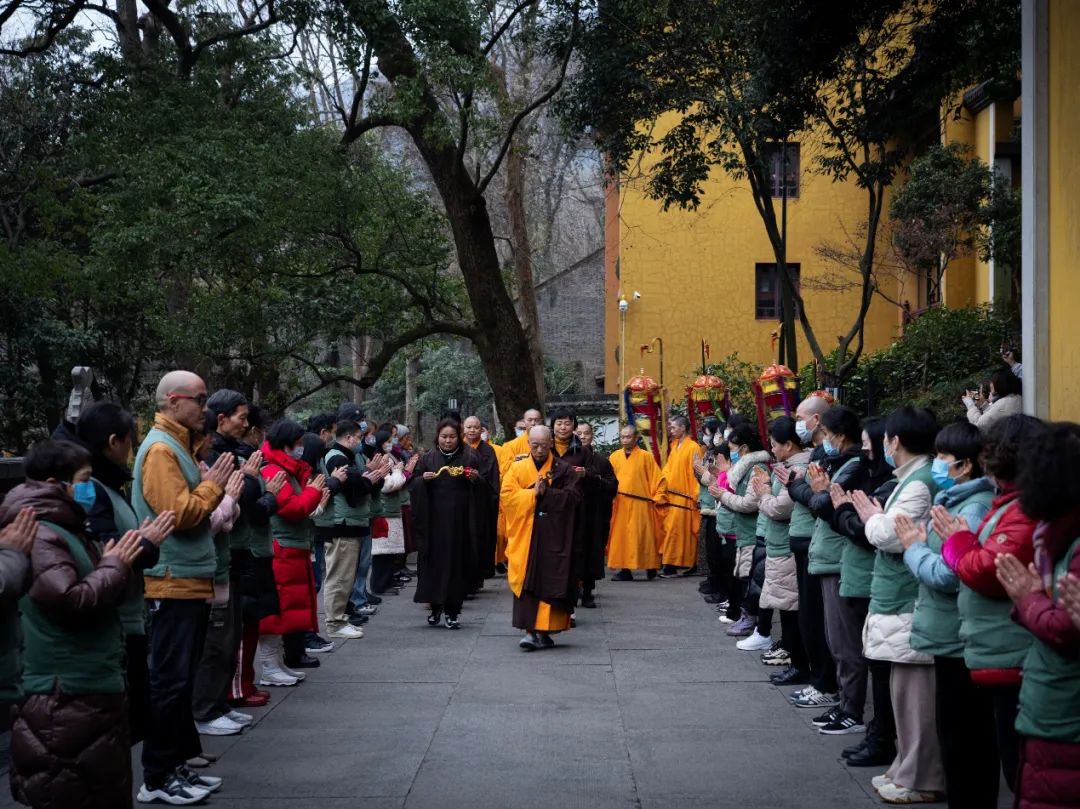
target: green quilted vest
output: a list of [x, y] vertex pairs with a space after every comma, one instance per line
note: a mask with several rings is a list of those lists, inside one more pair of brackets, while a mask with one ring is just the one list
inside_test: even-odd
[[[1080, 743], [1080, 667], [1075, 653], [1064, 655], [1035, 638], [1024, 660], [1019, 712], [1016, 728], [1021, 735], [1076, 744]], [[1059, 596], [1058, 583], [1067, 573], [1074, 556], [1080, 548], [1080, 539], [1074, 541], [1064, 558], [1055, 565], [1053, 587], [1055, 601]]]
[[[117, 609], [107, 610], [92, 621], [80, 621], [70, 626], [52, 619], [27, 595], [20, 602], [23, 655], [22, 687], [25, 694], [50, 694], [58, 683], [61, 691], [67, 694], [106, 694], [121, 693], [125, 690], [123, 633]], [[48, 527], [68, 544], [80, 581], [94, 570], [94, 565], [82, 540], [71, 532], [51, 522], [41, 521], [41, 525]]]
[[[902, 554], [889, 553], [878, 549], [875, 554], [875, 559], [870, 594], [871, 598], [869, 612], [878, 615], [900, 615], [912, 612], [919, 591], [918, 582], [904, 563]], [[937, 488], [932, 477], [930, 464], [926, 464], [908, 475], [896, 488], [886, 504], [886, 509], [912, 483], [917, 481], [925, 484], [930, 489], [931, 499], [936, 494]]]
[[[1009, 598], [987, 598], [962, 583], [957, 601], [961, 621], [960, 636], [964, 644], [964, 659], [969, 669], [1021, 668], [1031, 646], [1032, 636], [1028, 631], [1011, 620], [1012, 602]], [[978, 536], [980, 545], [985, 545], [989, 541], [1002, 517], [1011, 508], [1019, 508], [1019, 501], [1014, 499], [996, 511], [985, 523]]]

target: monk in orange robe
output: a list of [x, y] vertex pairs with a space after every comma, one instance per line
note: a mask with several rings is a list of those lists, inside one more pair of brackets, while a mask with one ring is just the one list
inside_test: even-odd
[[694, 569], [696, 564], [701, 519], [697, 501], [700, 486], [694, 471], [695, 463], [699, 463], [704, 453], [699, 445], [689, 434], [689, 420], [682, 416], [673, 416], [670, 421], [669, 455], [663, 469], [667, 485], [668, 508], [665, 516], [664, 537], [661, 549], [663, 567], [660, 573], [661, 577], [671, 577], [684, 574]]
[[550, 429], [540, 424], [529, 431], [530, 456], [512, 463], [502, 481], [501, 500], [507, 527], [508, 584], [514, 596], [513, 625], [526, 631], [519, 645], [525, 652], [554, 647], [551, 634], [570, 629], [582, 552], [583, 538], [581, 472], [551, 452], [552, 436]]
[[617, 570], [611, 581], [632, 581], [634, 569], [645, 569], [649, 579], [655, 578], [660, 564], [660, 549], [664, 528], [664, 508], [667, 504], [666, 481], [652, 454], [638, 446], [638, 436], [634, 426], [626, 426], [620, 432], [621, 448], [610, 455], [610, 462], [618, 482], [618, 490], [613, 507], [607, 553], [608, 566]]
[[[502, 445], [493, 447], [496, 451], [499, 463], [500, 480], [504, 479], [511, 464], [516, 460], [529, 454], [528, 432], [533, 427], [543, 422], [542, 414], [537, 409], [528, 409], [518, 423], [523, 431], [514, 438], [507, 441]], [[496, 573], [505, 574], [507, 561], [506, 550], [507, 538], [505, 516], [500, 505], [498, 516], [495, 559]]]

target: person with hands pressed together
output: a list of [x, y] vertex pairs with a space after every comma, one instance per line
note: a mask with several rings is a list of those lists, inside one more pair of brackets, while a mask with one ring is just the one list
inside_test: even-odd
[[1039, 522], [1034, 534], [1034, 562], [1026, 563], [1009, 552], [995, 556], [996, 575], [1014, 606], [1012, 618], [1034, 638], [1024, 660], [1016, 729], [1023, 742], [1015, 789], [1018, 809], [1064, 809], [1080, 807], [1080, 627], [1062, 603], [1062, 583], [1080, 576], [1080, 489], [1075, 472], [1080, 462], [1080, 425], [1060, 422], [1048, 426], [1025, 445], [1016, 479], [1022, 511]]
[[446, 629], [459, 630], [461, 608], [483, 564], [478, 557], [477, 539], [484, 513], [485, 484], [478, 470], [481, 458], [463, 442], [461, 423], [451, 418], [443, 418], [437, 426], [437, 446], [422, 455], [414, 467], [410, 490], [414, 527], [419, 548], [417, 564], [417, 586], [413, 602], [429, 605], [428, 626], [437, 627], [445, 619]]
[[807, 709], [827, 708], [825, 713], [812, 720], [819, 729], [841, 719], [852, 733], [859, 724], [851, 725], [845, 720], [862, 716], [866, 682], [860, 635], [856, 636], [852, 628], [856, 622], [861, 633], [859, 616], [846, 599], [850, 591], [840, 592], [843, 585], [841, 574], [846, 541], [832, 526], [833, 508], [829, 488], [834, 484], [846, 490], [859, 488], [866, 479], [867, 467], [861, 451], [862, 430], [857, 416], [851, 409], [833, 405], [821, 412], [815, 436], [821, 442], [805, 472], [795, 469], [788, 474], [788, 487], [792, 501], [805, 507], [815, 519], [807, 552], [805, 586], [800, 592], [800, 613], [802, 634], [812, 668], [816, 667], [821, 673], [811, 685], [793, 698], [794, 704]]
[[[849, 767], [887, 766], [895, 758], [895, 724], [889, 685], [891, 666], [887, 661], [867, 659], [862, 653], [862, 633], [869, 607], [876, 549], [865, 536], [865, 524], [851, 502], [851, 494], [836, 483], [830, 483], [829, 490], [833, 511], [829, 521], [831, 527], [846, 540], [841, 555], [839, 592], [842, 635], [834, 639], [836, 648], [850, 650], [843, 653], [844, 686], [842, 692], [846, 710], [861, 716], [868, 688], [872, 684], [873, 718], [866, 726], [866, 735], [861, 743], [844, 750], [842, 754]], [[862, 424], [862, 456], [866, 474], [858, 488], [883, 505], [897, 485], [892, 468], [885, 462], [883, 445], [885, 424], [884, 418], [868, 418]]]
[[718, 422], [712, 443], [713, 447], [706, 458], [694, 468], [699, 481], [699, 503], [705, 528], [706, 580], [698, 587], [706, 602], [715, 605], [722, 623], [733, 623], [738, 617], [737, 611], [740, 605], [732, 606], [731, 599], [736, 549], [735, 518], [733, 513], [719, 502], [711, 490], [714, 484], [720, 489], [730, 489], [727, 482], [727, 474], [730, 468], [730, 449], [722, 437], [722, 431]]
[[1057, 582], [1060, 596], [1059, 601], [1076, 626], [1080, 629], [1080, 578], [1068, 574]]
[[0, 509], [0, 525], [16, 524], [5, 536], [25, 548], [27, 530], [34, 524], [25, 512], [29, 508], [38, 517], [30, 551], [31, 584], [20, 605], [22, 649], [21, 698], [12, 714], [11, 785], [15, 800], [36, 807], [131, 807], [131, 774], [124, 672], [124, 649], [119, 607], [126, 594], [131, 565], [141, 551], [142, 538], [134, 529], [102, 544], [93, 540], [85, 530], [86, 512], [82, 505], [92, 493], [90, 452], [71, 442], [46, 440], [32, 446], [25, 460], [26, 481], [9, 492]]
[[1019, 740], [1014, 727], [1023, 663], [1031, 644], [1031, 635], [1010, 620], [1011, 603], [997, 576], [996, 558], [1009, 553], [1026, 566], [1034, 560], [1033, 534], [1037, 523], [1023, 509], [1016, 480], [1021, 460], [1045, 428], [1041, 421], [1023, 414], [1006, 417], [985, 433], [986, 443], [982, 459], [985, 473], [995, 483], [996, 495], [985, 518], [975, 527], [962, 518], [934, 509], [934, 532], [947, 538], [942, 548], [942, 556], [961, 582], [957, 602], [961, 623], [960, 635], [964, 643], [964, 660], [974, 682], [989, 692], [993, 707], [998, 755], [1006, 782], [1012, 789], [1019, 766]]
[[903, 560], [920, 584], [911, 633], [912, 649], [934, 656], [936, 696], [936, 727], [942, 753], [947, 799], [951, 807], [997, 807], [999, 772], [991, 692], [975, 684], [964, 661], [958, 600], [959, 580], [940, 555], [944, 539], [937, 529], [948, 524], [951, 518], [960, 518], [972, 525], [980, 524], [992, 505], [993, 486], [982, 474], [981, 457], [985, 441], [978, 427], [962, 422], [946, 426], [936, 437], [932, 474], [938, 487], [930, 528], [901, 514], [896, 517], [897, 536], [905, 548]]
[[926, 522], [938, 487], [933, 478], [930, 458], [938, 428], [935, 416], [925, 408], [901, 407], [887, 417], [883, 448], [886, 462], [893, 467], [898, 484], [884, 506], [861, 491], [852, 491], [852, 503], [865, 525], [866, 538], [877, 548], [871, 585], [871, 599], [863, 635], [865, 655], [871, 659], [888, 661], [892, 665], [890, 687], [897, 729], [897, 757], [875, 786], [885, 802], [919, 803], [940, 800], [945, 787], [940, 748], [935, 727], [935, 683], [932, 657], [911, 647], [911, 630], [919, 584], [903, 562], [904, 547], [897, 535], [897, 519], [901, 514], [917, 522]]
[[135, 426], [133, 416], [110, 402], [96, 402], [83, 411], [77, 424], [78, 439], [92, 452], [92, 490], [88, 489], [82, 504], [87, 512], [87, 530], [101, 544], [119, 538], [130, 530], [140, 530], [141, 550], [132, 567], [126, 596], [119, 609], [125, 640], [126, 671], [130, 741], [133, 746], [144, 739], [150, 714], [149, 678], [143, 571], [158, 564], [160, 546], [174, 530], [175, 512], [164, 511], [153, 521], [148, 517], [140, 523], [124, 491], [132, 479], [127, 465], [131, 453]]
[[481, 526], [481, 533], [478, 539], [478, 555], [481, 580], [495, 577], [495, 560], [498, 538], [498, 508], [500, 479], [499, 472], [499, 457], [485, 437], [486, 433], [479, 417], [473, 415], [466, 418], [463, 423], [463, 438], [467, 446], [479, 455], [479, 471], [491, 494], [484, 503], [487, 509], [482, 517]]
[[[748, 421], [734, 427], [728, 437], [730, 459], [733, 465], [726, 476], [730, 490], [721, 489], [714, 484], [709, 490], [720, 504], [735, 514], [736, 550], [735, 577], [732, 602], [740, 605], [740, 618], [728, 628], [727, 635], [734, 637], [755, 636], [759, 639], [769, 637], [771, 629], [759, 634], [757, 630], [757, 603], [747, 598], [755, 551], [758, 540], [758, 510], [759, 496], [751, 486], [751, 479], [755, 473], [768, 476], [769, 453], [762, 448], [761, 440], [754, 428]], [[764, 536], [760, 541], [764, 550]]]
[[333, 517], [332, 537], [326, 544], [326, 572], [322, 590], [328, 635], [336, 639], [364, 638], [364, 630], [351, 624], [346, 610], [354, 585], [365, 542], [370, 546], [372, 495], [383, 475], [383, 469], [372, 466], [369, 470], [361, 445], [362, 435], [359, 424], [352, 421], [339, 421], [335, 428], [335, 441], [323, 459], [328, 476], [340, 485], [331, 502]]
[[273, 541], [273, 570], [279, 605], [279, 612], [261, 619], [258, 655], [262, 670], [258, 684], [272, 686], [292, 686], [305, 679], [305, 675], [286, 666], [283, 660], [282, 635], [291, 634], [302, 642], [304, 633], [317, 630], [316, 598], [311, 557], [313, 534], [312, 516], [327, 504], [330, 494], [322, 474], [312, 477], [312, 469], [303, 459], [305, 430], [295, 421], [284, 419], [271, 426], [261, 449], [265, 462], [260, 474], [268, 482], [284, 471], [286, 483], [276, 495], [277, 507], [270, 524]]
[[759, 497], [759, 509], [766, 517], [765, 541], [766, 551], [764, 580], [759, 606], [764, 610], [779, 609], [782, 631], [781, 647], [775, 652], [766, 652], [762, 657], [763, 661], [772, 665], [789, 664], [789, 669], [778, 684], [785, 685], [807, 682], [808, 663], [800, 632], [798, 613], [799, 599], [797, 570], [790, 543], [790, 527], [794, 505], [786, 485], [788, 474], [781, 475], [780, 470], [805, 469], [810, 459], [811, 451], [802, 447], [793, 419], [783, 415], [769, 425], [769, 438], [773, 457], [776, 461], [771, 479], [754, 476], [751, 483]]
[[201, 754], [201, 746], [192, 713], [192, 691], [207, 625], [207, 601], [213, 597], [217, 562], [210, 518], [224, 497], [224, 487], [236, 466], [232, 453], [224, 453], [208, 468], [197, 461], [203, 448], [207, 395], [204, 381], [188, 371], [172, 371], [161, 378], [155, 393], [157, 408], [154, 425], [140, 445], [133, 472], [132, 505], [139, 520], [154, 519], [165, 511], [175, 512], [175, 531], [161, 544], [158, 563], [144, 573], [149, 618], [148, 633], [151, 713], [142, 752], [144, 781], [139, 800], [191, 801], [220, 787], [220, 780], [198, 776], [187, 769], [185, 762]]

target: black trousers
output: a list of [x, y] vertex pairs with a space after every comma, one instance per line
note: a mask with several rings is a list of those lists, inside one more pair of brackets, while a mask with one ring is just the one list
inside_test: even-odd
[[150, 703], [148, 657], [148, 643], [146, 635], [125, 635], [126, 677], [130, 742], [133, 747], [145, 738], [150, 715]]
[[193, 715], [197, 721], [208, 722], [227, 714], [230, 710], [228, 700], [242, 633], [242, 614], [239, 582], [235, 580], [230, 583], [230, 597], [227, 605], [211, 607], [207, 631], [193, 692]]
[[282, 635], [283, 660], [286, 666], [298, 664], [301, 659], [306, 653], [306, 644], [307, 632], [293, 632]]
[[142, 761], [145, 782], [151, 787], [161, 787], [173, 771], [187, 760], [201, 754], [201, 746], [192, 711], [192, 693], [207, 627], [208, 608], [204, 600], [162, 599], [149, 602], [148, 640], [149, 654], [150, 717], [142, 752]]
[[798, 610], [780, 610], [780, 620], [782, 631], [782, 646], [788, 653], [792, 666], [804, 672], [808, 671], [808, 659], [802, 639]]
[[874, 733], [877, 738], [889, 744], [894, 744], [896, 737], [896, 728], [890, 687], [891, 665], [888, 661], [868, 660], [871, 683], [871, 691], [874, 713]]
[[[808, 573], [808, 561], [809, 539], [791, 537], [791, 547], [795, 558], [799, 598], [798, 618], [800, 627], [800, 633], [805, 651], [812, 685], [820, 692], [834, 694], [838, 689], [835, 664], [826, 640], [824, 610], [820, 578]], [[885, 685], [887, 692], [888, 684], [887, 677]]]
[[734, 535], [724, 536], [717, 534], [715, 527], [715, 517], [704, 517], [705, 525], [707, 574], [712, 590], [723, 600], [731, 601], [734, 593], [734, 565], [736, 553], [736, 539]]
[[372, 570], [370, 582], [370, 590], [376, 594], [381, 594], [394, 585], [394, 575], [401, 567], [399, 555], [372, 555]]
[[997, 733], [992, 693], [973, 683], [963, 658], [935, 657], [936, 707], [936, 728], [941, 748], [949, 806], [964, 809], [997, 809], [999, 788]]
[[1001, 686], [988, 688], [992, 696], [997, 742], [1002, 772], [1008, 786], [1015, 794], [1020, 765], [1022, 741], [1015, 727], [1016, 720], [1018, 713], [1020, 686]]
[[735, 621], [741, 617], [748, 579], [738, 579], [733, 576], [730, 587], [729, 604], [727, 611], [727, 617]]

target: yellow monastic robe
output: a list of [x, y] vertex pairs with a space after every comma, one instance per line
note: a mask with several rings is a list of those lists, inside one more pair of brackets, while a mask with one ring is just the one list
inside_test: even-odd
[[694, 458], [702, 455], [701, 447], [691, 438], [685, 436], [680, 442], [670, 445], [668, 459], [664, 466], [664, 475], [667, 483], [668, 507], [665, 516], [665, 528], [661, 553], [663, 565], [687, 568], [696, 565], [699, 540], [700, 518], [697, 501], [699, 482], [696, 478], [693, 467]]
[[[505, 480], [507, 472], [517, 456], [529, 454], [529, 451], [527, 432], [508, 441], [502, 445], [493, 445], [499, 461], [500, 481]], [[500, 502], [497, 526], [497, 538], [495, 560], [496, 564], [507, 564], [506, 548], [507, 544], [507, 535], [505, 517], [502, 506]]]
[[[508, 560], [508, 584], [514, 595], [520, 597], [526, 576], [536, 507], [535, 485], [538, 478], [550, 470], [554, 456], [550, 454], [539, 471], [531, 457], [512, 463], [502, 479], [500, 503], [505, 517], [507, 538], [506, 553]], [[541, 632], [555, 632], [568, 630], [570, 626], [570, 613], [541, 600], [537, 612], [535, 630]]]
[[660, 565], [660, 552], [664, 522], [663, 511], [659, 506], [667, 502], [665, 479], [652, 454], [636, 446], [628, 456], [621, 447], [608, 457], [618, 481], [618, 491], [613, 506], [607, 554], [609, 567], [615, 569], [658, 569]]

